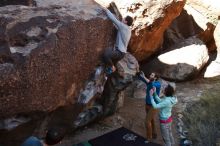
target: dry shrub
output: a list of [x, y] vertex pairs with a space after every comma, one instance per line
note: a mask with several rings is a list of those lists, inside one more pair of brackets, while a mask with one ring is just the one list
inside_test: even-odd
[[184, 121], [186, 128], [187, 129], [189, 133], [189, 137], [193, 142], [193, 146], [215, 146], [216, 142], [216, 140], [220, 135], [218, 135], [220, 131], [220, 89], [219, 91], [220, 84], [216, 84], [216, 86], [215, 86], [204, 94], [199, 102], [193, 104], [192, 106], [188, 107], [184, 114]]

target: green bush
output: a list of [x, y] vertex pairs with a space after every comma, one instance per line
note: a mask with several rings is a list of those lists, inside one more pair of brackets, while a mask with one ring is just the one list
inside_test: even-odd
[[216, 143], [216, 139], [220, 130], [220, 89], [219, 91], [220, 84], [216, 84], [218, 85], [211, 89], [210, 89], [203, 95], [200, 101], [195, 103], [188, 108], [187, 109], [184, 114], [184, 123], [189, 133], [189, 137], [192, 141], [193, 142], [193, 146], [214, 146]]

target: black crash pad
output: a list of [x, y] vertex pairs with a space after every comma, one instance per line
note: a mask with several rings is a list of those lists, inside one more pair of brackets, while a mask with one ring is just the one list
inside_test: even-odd
[[145, 138], [139, 135], [134, 132], [123, 127], [122, 127], [115, 130], [103, 135], [85, 142], [78, 144], [72, 146], [161, 146], [160, 144], [152, 143], [153, 142], [147, 143]]

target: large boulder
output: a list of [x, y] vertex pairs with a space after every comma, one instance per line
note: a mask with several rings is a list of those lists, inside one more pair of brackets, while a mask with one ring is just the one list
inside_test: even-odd
[[95, 3], [91, 0], [79, 0], [81, 1], [75, 0], [1, 0], [0, 3], [0, 8], [1, 6], [12, 5], [22, 5], [31, 6], [46, 7], [54, 5], [59, 6], [65, 6], [76, 5], [81, 4], [92, 5]]
[[[187, 1], [188, 3], [189, 4], [202, 13], [206, 14], [210, 19], [210, 16], [215, 19], [218, 17], [215, 17], [219, 15], [220, 15], [220, 4], [218, 0], [207, 0], [209, 1], [205, 0], [189, 0]], [[214, 14], [215, 16], [213, 16]]]
[[219, 62], [220, 62], [220, 17], [219, 15], [218, 20], [219, 18], [218, 23], [214, 32], [214, 37], [217, 48], [217, 56], [216, 61]]
[[[127, 1], [117, 0], [113, 0], [123, 17], [127, 16], [128, 15], [132, 16], [134, 19], [134, 23], [132, 26], [132, 36], [129, 45], [129, 51], [140, 61], [145, 59], [154, 54], [154, 53], [159, 51], [163, 42], [163, 36], [164, 32], [175, 18], [179, 15], [182, 10], [182, 9], [185, 4], [186, 0], [168, 0], [154, 1], [132, 0]], [[102, 4], [104, 5], [109, 2], [109, 0], [95, 0]]]
[[201, 31], [198, 35], [198, 36], [207, 46], [210, 52], [216, 51], [216, 47], [213, 35], [214, 29], [215, 31], [215, 26], [217, 25], [218, 17], [220, 14], [220, 2], [219, 4], [218, 0], [208, 0], [210, 1], [204, 0], [188, 0], [186, 5], [185, 8], [189, 14], [193, 16], [194, 19], [197, 24], [203, 31]]
[[155, 72], [161, 76], [163, 78], [174, 81], [184, 81], [192, 78], [196, 76], [207, 63], [209, 58], [208, 53], [208, 51], [205, 45], [202, 41], [197, 38], [193, 37], [192, 37], [185, 40], [184, 41], [173, 46], [169, 52], [163, 53], [148, 63], [142, 66], [142, 68], [147, 75], [151, 72]]
[[33, 0], [1, 0], [0, 3], [0, 7], [8, 5], [19, 5], [34, 6], [35, 5], [35, 1]]
[[0, 63], [2, 63], [6, 61], [6, 59], [9, 63], [10, 62], [9, 60], [11, 53], [9, 48], [8, 37], [6, 33], [6, 20], [4, 18], [0, 18], [0, 27], [1, 25], [0, 30], [0, 45], [1, 43], [0, 48]]
[[211, 77], [219, 76], [220, 74], [220, 20], [219, 20], [215, 30], [214, 33], [215, 45], [216, 43], [217, 49], [217, 56], [215, 60], [211, 62], [212, 63], [208, 66], [204, 75], [204, 77], [208, 78]]
[[166, 31], [164, 36], [164, 40], [163, 49], [166, 49], [175, 44], [181, 41], [184, 41], [184, 39], [194, 36], [196, 36], [202, 40], [205, 43], [209, 50], [209, 52], [214, 52], [216, 49], [213, 34], [215, 27], [214, 23], [206, 17], [207, 16], [203, 14], [191, 6], [189, 5], [185, 5], [183, 10], [180, 15], [175, 19]]
[[[170, 48], [172, 45], [184, 40], [185, 39], [192, 36], [196, 36], [203, 41], [206, 45], [209, 51], [211, 63], [207, 68], [204, 77], [213, 77], [219, 75], [220, 75], [219, 71], [220, 65], [219, 66], [220, 58], [219, 60], [220, 56], [220, 51], [218, 46], [219, 32], [218, 16], [220, 15], [220, 3], [216, 0], [212, 0], [208, 1], [204, 0], [188, 0], [187, 4], [184, 6], [184, 10], [182, 11], [180, 16], [175, 19], [169, 28], [166, 32], [164, 41], [163, 48], [164, 49]], [[215, 55], [217, 51], [217, 57], [215, 61]]]
[[216, 47], [214, 37], [214, 31], [217, 23], [216, 22], [218, 16], [214, 13], [210, 13], [210, 9], [205, 7], [204, 6], [202, 10], [202, 8], [198, 7], [192, 3], [188, 3], [190, 4], [185, 7], [187, 11], [194, 19], [196, 23], [201, 29], [202, 31], [201, 30], [198, 34], [197, 32], [197, 37], [201, 39], [206, 45], [208, 48], [210, 53], [212, 53], [216, 51]]
[[97, 64], [100, 63], [100, 56], [105, 48], [113, 46], [113, 26], [105, 15], [96, 10], [101, 8], [94, 2], [89, 0], [81, 2], [82, 1], [69, 1], [69, 5], [65, 6], [60, 6], [56, 5], [45, 7], [35, 7], [37, 8], [22, 6], [8, 6], [0, 8], [0, 47], [1, 45], [0, 55], [0, 118], [19, 113], [25, 113], [33, 111], [49, 111], [53, 110], [59, 106], [75, 103], [79, 92]]
[[215, 60], [214, 62], [213, 60], [207, 68], [204, 75], [205, 78], [209, 78], [213, 77], [220, 76], [220, 62], [219, 62]]
[[[88, 5], [94, 6], [94, 0], [79, 0], [81, 1], [77, 0], [34, 0], [36, 4], [36, 6], [41, 7], [43, 7], [54, 6], [52, 5], [57, 6], [71, 7], [74, 6], [81, 5], [81, 7], [88, 8]], [[88, 9], [84, 9], [85, 12]], [[78, 6], [77, 8], [79, 8]]]
[[129, 53], [126, 53], [125, 57], [117, 63], [116, 67], [117, 69], [117, 73], [113, 74], [111, 78], [108, 79], [105, 86], [105, 90], [103, 92], [102, 98], [103, 100], [101, 102], [104, 108], [104, 115], [108, 115], [112, 114], [116, 111], [117, 107], [117, 104], [119, 96], [118, 96], [120, 92], [126, 88], [127, 86], [133, 82], [137, 72], [139, 72], [139, 66], [138, 62], [134, 56]]
[[103, 66], [97, 67], [95, 72], [93, 76], [89, 82], [87, 84], [84, 89], [81, 93], [78, 99], [78, 102], [83, 105], [86, 105], [84, 110], [79, 114], [77, 119], [74, 122], [74, 127], [76, 128], [84, 126], [93, 121], [96, 120], [101, 117], [107, 116], [113, 114], [116, 110], [122, 106], [123, 106], [124, 98], [124, 89], [131, 84], [134, 80], [137, 72], [139, 72], [139, 65], [136, 59], [130, 53], [126, 53], [125, 57], [119, 61], [116, 65], [117, 71], [110, 75], [106, 76], [105, 72], [104, 74]]

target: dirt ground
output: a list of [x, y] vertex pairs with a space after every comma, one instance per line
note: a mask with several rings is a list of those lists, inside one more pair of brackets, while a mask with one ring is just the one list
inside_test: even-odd
[[[124, 98], [124, 106], [118, 110], [115, 114], [100, 121], [92, 124], [84, 128], [78, 130], [69, 135], [70, 136], [65, 137], [61, 144], [57, 146], [68, 146], [74, 144], [91, 139], [104, 134], [115, 129], [122, 126], [127, 128], [131, 130], [144, 137], [146, 137], [145, 124], [144, 125], [145, 117], [145, 103], [144, 99], [130, 98]], [[174, 117], [173, 128], [173, 134], [176, 141], [176, 145], [180, 144], [179, 143], [179, 136], [177, 130], [177, 115], [182, 112], [187, 105], [193, 101], [197, 101], [203, 92], [211, 89], [215, 82], [219, 82], [219, 79], [215, 80], [203, 79], [198, 79], [193, 81], [180, 83], [176, 83], [176, 95], [178, 98], [178, 104], [174, 107], [173, 112]], [[157, 127], [158, 137], [154, 142], [161, 144], [163, 144], [163, 141], [161, 135], [160, 136], [159, 121], [157, 117]]]
[[[124, 103], [122, 107], [117, 110], [115, 114], [104, 119], [99, 121], [94, 122], [86, 127], [79, 129], [75, 131], [70, 131], [67, 136], [63, 139], [61, 143], [55, 146], [71, 146], [80, 142], [86, 141], [102, 135], [113, 130], [123, 126], [124, 127], [131, 130], [144, 137], [146, 137], [146, 131], [144, 122], [145, 120], [145, 103], [144, 98], [130, 98], [129, 94], [125, 94]], [[194, 101], [198, 101], [200, 96], [206, 91], [212, 89], [213, 86], [216, 86], [215, 83], [219, 83], [220, 78], [215, 79], [199, 79], [188, 82], [176, 83], [176, 95], [178, 99], [178, 104], [174, 106], [173, 113], [174, 118], [173, 127], [173, 134], [175, 138], [177, 146], [178, 146], [179, 142], [179, 137], [177, 125], [177, 115], [181, 113], [186, 107], [188, 105]], [[31, 134], [44, 135], [38, 133], [46, 131], [42, 127], [46, 128], [45, 124], [49, 121], [45, 119], [46, 123], [42, 122], [36, 122], [25, 124], [27, 125], [19, 126], [14, 132], [6, 133], [4, 132], [0, 133], [0, 139], [6, 141], [6, 143], [1, 143], [5, 146], [11, 146], [12, 144], [15, 146], [19, 146], [23, 139]], [[72, 105], [70, 109], [66, 108], [63, 110], [59, 110], [57, 114], [56, 113], [57, 118], [51, 118], [58, 120], [65, 121], [65, 125], [69, 124], [71, 125], [73, 117], [76, 117], [69, 111], [74, 111], [74, 110]], [[158, 138], [153, 141], [160, 144], [164, 144], [160, 133], [158, 115], [157, 117], [157, 128]], [[35, 130], [33, 131], [34, 127], [39, 127], [37, 131]], [[38, 126], [36, 125], [41, 124]]]
[[[108, 132], [123, 126], [124, 127], [133, 131], [140, 135], [145, 137], [145, 126], [144, 122], [145, 116], [145, 104], [144, 99], [125, 98], [124, 106], [120, 109], [113, 115], [104, 119], [104, 120], [100, 121], [97, 123], [90, 124], [90, 125], [82, 129], [77, 130], [77, 131], [65, 138], [59, 146], [65, 146], [70, 144], [70, 143], [74, 144], [94, 138]], [[163, 144], [162, 143], [162, 139], [160, 135], [159, 135], [155, 142]], [[158, 135], [160, 132], [158, 128], [159, 128], [159, 122], [157, 125], [157, 129]]]

